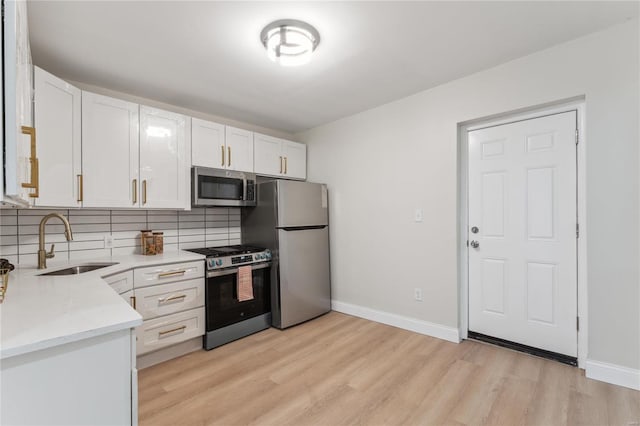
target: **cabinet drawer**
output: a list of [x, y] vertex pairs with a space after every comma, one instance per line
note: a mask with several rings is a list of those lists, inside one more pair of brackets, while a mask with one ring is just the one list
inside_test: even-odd
[[126, 271], [128, 272], [119, 273], [114, 275], [108, 276], [103, 278], [119, 295], [129, 290], [133, 290], [134, 276], [133, 271]]
[[153, 285], [204, 277], [204, 260], [191, 262], [171, 264], [140, 268], [136, 268], [134, 272], [134, 279], [135, 287], [138, 288]]
[[136, 304], [136, 308], [145, 320], [194, 308], [204, 306], [204, 278], [198, 278], [196, 279], [166, 284], [162, 284], [141, 288], [135, 290]]
[[205, 308], [201, 307], [187, 311], [169, 315], [146, 321], [136, 329], [137, 339], [137, 356], [196, 337], [204, 335], [205, 329]]

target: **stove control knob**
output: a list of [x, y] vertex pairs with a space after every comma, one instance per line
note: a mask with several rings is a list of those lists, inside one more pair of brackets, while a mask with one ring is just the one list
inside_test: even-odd
[[221, 259], [217, 259], [219, 260], [216, 260], [216, 264], [219, 266], [221, 266], [223, 262]]
[[259, 260], [260, 259], [260, 255], [258, 254], [257, 253], [254, 257], [255, 260]]
[[208, 261], [208, 264], [209, 268], [214, 268], [215, 266], [215, 260], [212, 259]]

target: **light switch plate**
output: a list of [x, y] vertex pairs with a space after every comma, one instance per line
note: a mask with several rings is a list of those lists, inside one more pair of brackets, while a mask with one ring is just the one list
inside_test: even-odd
[[104, 236], [104, 248], [113, 248], [114, 238], [113, 240], [113, 235], [108, 234]]
[[417, 208], [415, 211], [415, 222], [422, 222], [423, 220], [423, 211], [421, 208]]

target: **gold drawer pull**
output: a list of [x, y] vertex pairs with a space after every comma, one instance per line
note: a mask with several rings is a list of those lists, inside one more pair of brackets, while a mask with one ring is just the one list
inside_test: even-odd
[[285, 155], [284, 160], [284, 174], [287, 174], [287, 158]]
[[77, 176], [78, 180], [78, 193], [77, 202], [82, 202], [83, 200], [83, 176], [82, 174], [78, 174]]
[[132, 296], [130, 297], [131, 305], [134, 308], [132, 309], [136, 309], [136, 297], [134, 296]]
[[147, 203], [147, 181], [146, 179], [142, 181], [143, 189], [143, 205]]
[[31, 166], [30, 181], [29, 183], [22, 183], [22, 188], [27, 188], [34, 189], [34, 192], [28, 194], [29, 197], [34, 198], [39, 198], [39, 164], [38, 159], [36, 153], [36, 129], [32, 127], [22, 126], [21, 129], [22, 134], [30, 135], [30, 154], [29, 161]]
[[231, 166], [231, 147], [228, 147], [228, 166]]
[[158, 278], [162, 278], [174, 276], [183, 275], [186, 273], [186, 270], [178, 270], [180, 271], [176, 271], [166, 272], [158, 274]]
[[225, 151], [224, 146], [221, 146], [221, 166], [224, 166], [225, 164]]
[[187, 326], [185, 325], [170, 330], [158, 332], [160, 338], [167, 334], [173, 333], [179, 331], [183, 331], [185, 330]]
[[280, 169], [279, 173], [282, 174], [283, 172], [283, 157], [281, 156], [279, 157], [280, 161]]
[[183, 294], [184, 295], [181, 295], [169, 297], [162, 299], [161, 298], [159, 299], [158, 300], [159, 303], [166, 303], [175, 300], [185, 299], [188, 296]]
[[134, 205], [137, 204], [138, 200], [137, 199], [137, 189], [138, 185], [137, 183], [137, 179], [133, 179], [132, 182], [133, 199], [133, 203]]

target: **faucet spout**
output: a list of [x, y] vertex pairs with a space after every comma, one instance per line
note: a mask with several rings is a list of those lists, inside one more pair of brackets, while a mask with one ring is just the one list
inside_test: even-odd
[[54, 246], [53, 244], [51, 250], [48, 254], [44, 248], [45, 240], [45, 228], [47, 223], [51, 218], [55, 217], [60, 219], [63, 223], [65, 227], [65, 231], [64, 231], [67, 241], [73, 241], [73, 236], [71, 227], [68, 221], [65, 217], [58, 213], [52, 213], [43, 217], [40, 223], [39, 228], [39, 239], [38, 262], [38, 269], [42, 269], [46, 268], [46, 258], [52, 258], [55, 256], [54, 251]]

